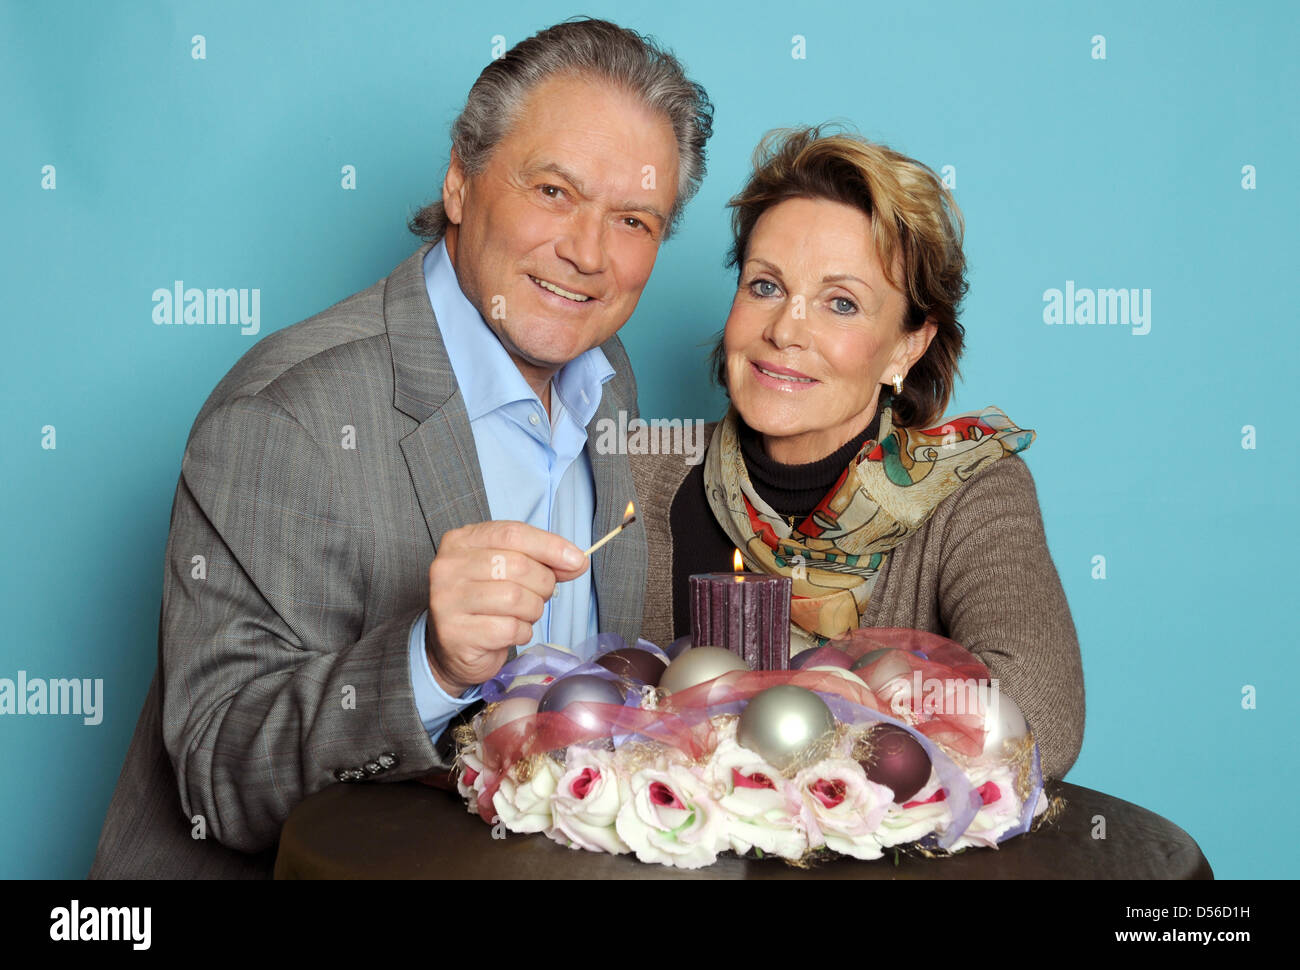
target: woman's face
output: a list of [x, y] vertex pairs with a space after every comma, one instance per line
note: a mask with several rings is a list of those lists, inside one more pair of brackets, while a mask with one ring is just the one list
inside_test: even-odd
[[887, 281], [872, 242], [870, 216], [851, 206], [827, 199], [789, 199], [766, 210], [755, 225], [724, 335], [728, 391], [745, 423], [763, 435], [768, 456], [788, 464], [808, 463], [831, 454], [867, 426], [874, 416], [882, 383], [891, 383], [895, 372], [904, 375], [924, 353], [936, 328], [929, 322], [916, 334], [906, 335], [902, 326], [908, 302], [902, 291]]

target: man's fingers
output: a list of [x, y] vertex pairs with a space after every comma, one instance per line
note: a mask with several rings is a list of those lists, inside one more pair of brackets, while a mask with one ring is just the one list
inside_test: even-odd
[[474, 582], [463, 584], [458, 609], [465, 614], [512, 617], [528, 624], [529, 628], [542, 617], [546, 601], [530, 589], [513, 582]]
[[457, 540], [466, 546], [498, 550], [502, 549], [516, 551], [554, 570], [581, 571], [586, 567], [582, 549], [560, 536], [517, 521], [491, 521], [477, 524], [458, 530]]
[[437, 663], [451, 683], [481, 683], [495, 673], [506, 660], [511, 646], [526, 646], [533, 641], [533, 626], [541, 617], [558, 581], [574, 580], [590, 567], [587, 559], [579, 548], [561, 537], [519, 522], [486, 522], [451, 530], [445, 535], [429, 571], [430, 620]]
[[553, 573], [556, 583], [568, 582], [577, 578], [586, 572], [589, 567], [589, 559], [585, 556], [581, 568], [570, 570], [555, 570]]
[[491, 666], [491, 672], [495, 672], [505, 661], [511, 646], [528, 645], [532, 640], [532, 625], [511, 616], [478, 614], [463, 618], [459, 633], [462, 637], [480, 645], [476, 651], [480, 658], [473, 661], [474, 666]]
[[519, 584], [546, 601], [553, 594], [558, 574], [551, 568], [519, 552], [507, 549], [487, 549], [471, 552], [472, 565], [467, 566], [464, 575], [470, 581], [506, 581]]

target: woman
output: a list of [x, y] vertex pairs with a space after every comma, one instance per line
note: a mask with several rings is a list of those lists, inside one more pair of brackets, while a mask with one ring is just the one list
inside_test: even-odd
[[1034, 727], [1047, 777], [1061, 777], [1075, 761], [1083, 738], [1084, 704], [1079, 645], [1064, 593], [1048, 551], [1032, 478], [1019, 453], [1035, 438], [995, 408], [944, 420], [964, 339], [956, 313], [966, 290], [962, 218], [948, 190], [930, 169], [881, 145], [853, 136], [803, 129], [769, 134], [756, 152], [754, 173], [732, 202], [734, 243], [728, 263], [738, 270], [738, 290], [712, 362], [733, 406], [712, 432], [704, 463], [691, 467], [679, 456], [642, 456], [632, 462], [649, 542], [650, 574], [642, 636], [660, 644], [690, 632], [688, 576], [729, 569], [738, 547], [749, 570], [792, 576], [792, 652], [807, 649], [859, 626], [917, 628], [950, 637], [980, 657]]

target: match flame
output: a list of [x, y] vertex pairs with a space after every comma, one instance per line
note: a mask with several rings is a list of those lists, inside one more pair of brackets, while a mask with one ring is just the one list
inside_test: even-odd
[[739, 549], [736, 549], [733, 558], [733, 571], [738, 572], [742, 572], [744, 568], [741, 553]]
[[635, 517], [635, 509], [633, 501], [632, 503], [630, 500], [625, 511], [624, 522], [626, 523]]

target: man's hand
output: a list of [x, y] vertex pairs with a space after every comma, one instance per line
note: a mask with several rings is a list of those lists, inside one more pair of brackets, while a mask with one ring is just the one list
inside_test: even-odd
[[589, 564], [581, 549], [561, 537], [520, 522], [494, 521], [467, 526], [447, 532], [429, 569], [429, 618], [426, 627], [426, 651], [433, 675], [443, 690], [453, 697], [493, 676], [505, 662], [510, 647], [531, 642], [533, 624], [540, 618], [557, 582], [570, 581], [585, 572]]

